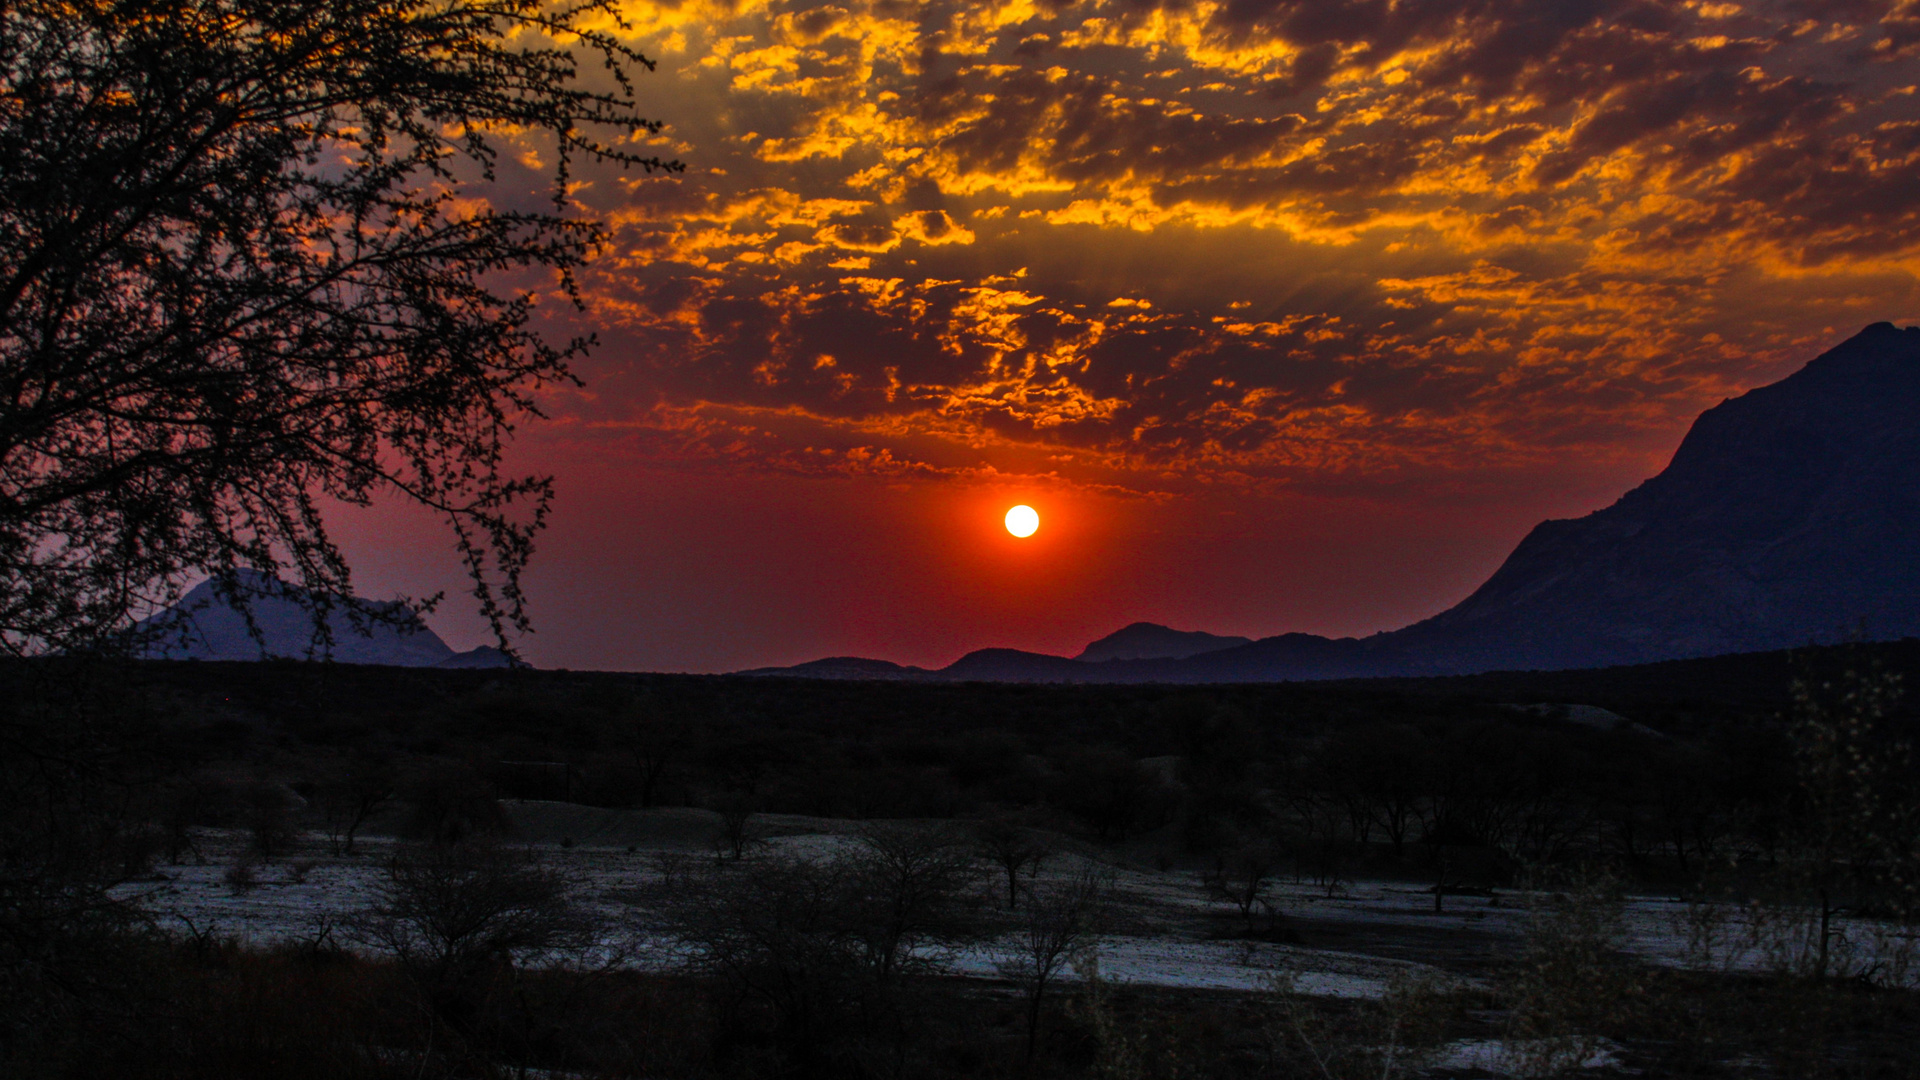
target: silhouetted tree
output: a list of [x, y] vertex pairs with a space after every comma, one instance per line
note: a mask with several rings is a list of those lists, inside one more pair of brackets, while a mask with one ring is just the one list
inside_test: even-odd
[[1322, 790], [1301, 789], [1289, 800], [1288, 828], [1283, 831], [1282, 842], [1289, 849], [1298, 870], [1304, 871], [1331, 897], [1336, 894], [1345, 877], [1348, 859], [1355, 845], [1355, 823], [1344, 801]]
[[760, 800], [755, 796], [741, 791], [728, 791], [712, 799], [713, 808], [719, 816], [719, 829], [714, 839], [716, 851], [723, 857], [739, 861], [755, 838], [751, 824], [760, 809]]
[[1408, 725], [1367, 724], [1329, 740], [1317, 760], [1328, 786], [1380, 828], [1392, 845], [1396, 858], [1404, 853], [1404, 847], [1420, 818], [1423, 802], [1429, 794], [1425, 769], [1429, 748], [1422, 733]]
[[1055, 787], [1054, 802], [1079, 818], [1102, 840], [1123, 840], [1138, 827], [1162, 821], [1170, 802], [1159, 778], [1121, 751], [1113, 748], [1099, 748], [1072, 753]]
[[136, 991], [142, 973], [133, 958], [146, 925], [136, 899], [117, 892], [116, 887], [143, 873], [158, 838], [141, 818], [141, 792], [164, 765], [147, 738], [144, 704], [124, 689], [118, 672], [88, 661], [63, 658], [29, 669], [14, 666], [0, 675], [0, 1075], [28, 1075], [63, 1052], [62, 1040], [86, 1036], [125, 994]]
[[1271, 844], [1249, 842], [1217, 857], [1212, 868], [1203, 877], [1203, 883], [1211, 897], [1235, 905], [1241, 915], [1246, 933], [1254, 932], [1253, 910], [1265, 903], [1265, 895], [1281, 864], [1280, 855]]
[[974, 841], [983, 858], [1004, 873], [1007, 885], [1007, 903], [1010, 910], [1017, 908], [1019, 895], [1019, 876], [1022, 870], [1032, 870], [1052, 852], [1044, 837], [1016, 815], [996, 814], [973, 824]]
[[354, 921], [357, 937], [393, 955], [435, 1014], [466, 1036], [477, 1035], [477, 1016], [486, 998], [496, 989], [494, 976], [527, 959], [579, 952], [595, 942], [593, 918], [572, 899], [572, 886], [563, 876], [534, 862], [523, 853], [487, 845], [425, 846], [403, 849], [389, 863], [385, 881], [376, 887], [375, 903]]
[[934, 949], [970, 938], [976, 922], [960, 900], [980, 878], [979, 866], [963, 835], [951, 829], [897, 824], [866, 826], [849, 864], [863, 910], [857, 915], [869, 967], [880, 984], [890, 983], [904, 971], [940, 961]]
[[369, 758], [352, 761], [338, 774], [316, 785], [315, 792], [332, 853], [336, 855], [353, 855], [357, 833], [375, 812], [390, 802], [397, 793], [397, 783], [391, 765], [384, 761]]
[[661, 781], [667, 770], [686, 750], [690, 741], [688, 725], [678, 718], [668, 716], [655, 701], [644, 698], [637, 698], [628, 704], [620, 719], [622, 729], [619, 738], [638, 773], [638, 802], [642, 808], [655, 806]]
[[1030, 1063], [1036, 1053], [1045, 997], [1068, 965], [1078, 956], [1096, 945], [1111, 884], [1109, 879], [1090, 868], [1065, 881], [1035, 884], [1009, 942], [1002, 947], [996, 970], [1020, 986], [1027, 1005], [1026, 1057]]
[[1789, 882], [1810, 900], [1806, 967], [1818, 979], [1836, 972], [1835, 942], [1842, 935], [1838, 920], [1843, 913], [1869, 906], [1907, 918], [1920, 913], [1920, 840], [1913, 831], [1920, 825], [1920, 797], [1914, 793], [1911, 744], [1893, 728], [1890, 717], [1902, 691], [1899, 677], [1879, 670], [1850, 667], [1833, 680], [1798, 679], [1793, 686], [1794, 737], [1800, 784], [1787, 831], [1783, 868]]
[[[474, 599], [499, 636], [526, 620], [518, 581], [551, 493], [547, 479], [504, 475], [502, 448], [540, 386], [572, 379], [567, 366], [590, 342], [549, 342], [529, 321], [541, 288], [578, 300], [571, 274], [605, 239], [603, 227], [574, 213], [566, 194], [577, 159], [659, 170], [677, 166], [624, 148], [621, 140], [659, 128], [638, 113], [629, 72], [653, 63], [619, 42], [612, 0], [555, 7], [534, 0], [22, 0], [0, 8], [0, 435], [0, 646], [21, 652], [110, 641], [143, 606], [172, 598], [190, 574], [211, 573], [244, 598], [239, 569], [291, 570], [322, 608], [351, 596], [348, 566], [323, 524], [323, 499], [359, 504], [391, 492], [445, 519], [472, 577]], [[475, 198], [470, 181], [488, 179], [508, 136], [536, 141], [553, 162], [550, 210], [508, 208]], [[608, 73], [589, 86], [577, 70], [586, 57]]]
[[244, 785], [238, 793], [241, 803], [242, 823], [248, 832], [250, 852], [268, 862], [285, 853], [298, 837], [297, 814], [299, 807], [299, 797], [284, 785], [263, 780]]
[[507, 831], [510, 822], [492, 787], [478, 771], [458, 762], [440, 762], [426, 767], [403, 785], [403, 791], [410, 808], [408, 830], [415, 838], [441, 845], [456, 845], [473, 839], [497, 836]]
[[676, 935], [688, 944], [692, 968], [719, 981], [734, 1015], [732, 1022], [737, 1029], [750, 1009], [770, 1011], [779, 1050], [803, 1073], [821, 1071], [832, 1044], [851, 1019], [863, 989], [857, 926], [853, 922], [845, 875], [834, 864], [775, 858], [759, 863], [747, 874], [709, 870], [708, 876], [683, 888], [672, 916]]
[[1254, 774], [1262, 748], [1255, 728], [1240, 711], [1207, 698], [1178, 698], [1162, 706], [1160, 720], [1179, 755], [1177, 773], [1184, 797], [1180, 808], [1182, 841], [1191, 850], [1206, 850], [1231, 839], [1236, 829], [1253, 826], [1263, 814]]
[[896, 1041], [906, 1034], [897, 1021], [904, 973], [936, 973], [946, 966], [948, 947], [976, 937], [978, 930], [962, 902], [972, 875], [969, 856], [953, 837], [938, 831], [891, 827], [866, 832], [851, 852], [812, 860], [784, 857], [749, 860], [746, 864], [710, 864], [705, 878], [687, 882], [674, 899], [671, 919], [676, 935], [689, 945], [692, 968], [716, 979], [732, 1003], [736, 1031], [756, 1009], [771, 1013], [774, 1039], [788, 1065], [802, 1075], [846, 1075], [853, 1070], [835, 1066], [869, 1037], [891, 1035]]

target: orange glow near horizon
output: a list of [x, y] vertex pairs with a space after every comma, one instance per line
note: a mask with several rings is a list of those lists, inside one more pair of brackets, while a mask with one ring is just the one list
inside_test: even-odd
[[[572, 197], [610, 226], [606, 253], [579, 273], [586, 314], [541, 307], [556, 327], [602, 343], [578, 368], [586, 388], [551, 387], [523, 446], [560, 485], [555, 524], [539, 555], [630, 576], [637, 622], [680, 631], [532, 648], [538, 662], [724, 670], [847, 650], [926, 663], [986, 644], [1073, 649], [1136, 618], [1247, 636], [1389, 630], [1461, 599], [1539, 519], [1596, 510], [1659, 469], [1701, 409], [1783, 376], [1872, 321], [1920, 322], [1920, 30], [1912, 4], [1745, 3], [1302, 0], [1089, 0], [1067, 5], [859, 0], [621, 5], [625, 40], [660, 64], [636, 84], [647, 110], [670, 125], [645, 147], [688, 163], [685, 175], [640, 177], [581, 161]], [[656, 533], [588, 504], [631, 490], [699, 508], [700, 530]], [[526, 143], [500, 159], [501, 210], [538, 198], [551, 148]], [[1002, 517], [1016, 503], [1046, 507], [1046, 527], [1017, 542]], [[547, 628], [585, 609], [535, 604]]]

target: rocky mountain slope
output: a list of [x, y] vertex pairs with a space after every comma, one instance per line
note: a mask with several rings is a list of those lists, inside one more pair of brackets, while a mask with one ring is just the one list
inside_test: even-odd
[[1710, 408], [1698, 418], [1666, 469], [1606, 508], [1578, 519], [1543, 522], [1526, 537], [1494, 575], [1463, 602], [1382, 642], [1415, 669], [1442, 671], [1582, 667], [1782, 648], [1852, 636], [1881, 641], [1920, 633], [1920, 330], [1881, 322], [1826, 353], [1792, 376]]

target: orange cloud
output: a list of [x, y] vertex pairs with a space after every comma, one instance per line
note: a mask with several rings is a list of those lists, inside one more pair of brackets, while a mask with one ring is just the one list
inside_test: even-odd
[[1441, 485], [1503, 470], [1551, 469], [1571, 452], [1642, 471], [1654, 435], [1868, 320], [1920, 316], [1920, 9], [1913, 0], [1714, 2], [1471, 0], [1191, 0], [924, 4], [768, 2], [632, 8], [635, 44], [665, 58], [664, 78], [647, 85], [692, 170], [682, 179], [598, 180], [577, 195], [615, 223], [615, 244], [586, 279], [606, 346], [597, 397], [558, 404], [598, 423], [689, 433], [675, 446], [744, 467], [892, 470], [929, 479], [1028, 468], [1121, 488], [1290, 485], [1376, 491], [1422, 478]]

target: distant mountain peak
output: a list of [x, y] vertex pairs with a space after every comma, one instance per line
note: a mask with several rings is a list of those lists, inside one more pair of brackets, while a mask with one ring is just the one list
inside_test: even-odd
[[426, 666], [481, 668], [514, 666], [515, 662], [501, 650], [487, 646], [457, 654], [405, 604], [362, 599], [319, 601], [300, 587], [258, 570], [240, 569], [228, 583], [212, 578], [194, 587], [173, 606], [135, 625], [133, 632], [145, 656], [156, 659], [227, 661], [256, 661], [266, 659], [319, 659], [347, 663], [418, 667]]
[[523, 668], [531, 666], [496, 647], [483, 645], [467, 651], [456, 653], [434, 664], [437, 669], [474, 669]]
[[789, 667], [775, 667], [744, 670], [735, 674], [749, 675], [790, 676], [823, 679], [899, 681], [919, 678], [928, 674], [924, 669], [896, 664], [888, 661], [856, 657], [841, 656], [824, 658]]
[[1541, 522], [1479, 590], [1448, 611], [1389, 636], [1394, 646], [1432, 667], [1464, 671], [1503, 667], [1579, 667], [1793, 647], [1852, 633], [1885, 639], [1920, 632], [1920, 328], [1875, 323], [1783, 379], [1718, 404], [1699, 415], [1666, 468], [1607, 507], [1579, 518]]
[[1180, 631], [1155, 623], [1140, 620], [1091, 643], [1074, 659], [1085, 662], [1102, 662], [1112, 660], [1181, 659], [1251, 643], [1251, 639], [1238, 636], [1223, 636], [1200, 631]]

